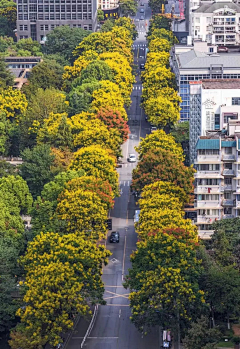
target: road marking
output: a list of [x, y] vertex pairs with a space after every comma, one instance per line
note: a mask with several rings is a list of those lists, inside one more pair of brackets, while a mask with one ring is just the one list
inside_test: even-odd
[[116, 263], [118, 260], [114, 258], [113, 257], [110, 261], [113, 263]]
[[123, 191], [121, 187], [120, 192], [120, 197], [123, 193]]
[[124, 275], [125, 261], [126, 247], [126, 236], [125, 234], [124, 249], [123, 258], [122, 273], [122, 281], [124, 279]]
[[121, 309], [119, 309], [119, 319], [121, 315]]
[[127, 185], [129, 186], [130, 185], [130, 181], [129, 180]]
[[[88, 339], [117, 339], [120, 337], [88, 337]], [[82, 339], [85, 337], [72, 337], [72, 339]]]
[[[120, 296], [118, 295], [114, 296], [105, 297], [102, 299], [107, 300], [117, 298]], [[121, 297], [127, 299], [129, 298], [127, 297]], [[128, 293], [128, 295], [129, 295], [129, 294]]]
[[125, 180], [123, 183], [124, 187], [125, 185]]
[[105, 289], [107, 287], [112, 287], [110, 288], [115, 287], [122, 287], [123, 288], [122, 284], [121, 286], [116, 286], [108, 285], [104, 285]]
[[139, 141], [140, 139], [141, 130], [142, 116], [142, 109], [141, 107], [141, 112], [140, 121], [139, 134]]
[[[117, 292], [105, 291], [108, 293], [114, 295], [113, 298], [120, 297], [127, 299], [129, 298], [127, 297], [125, 297], [129, 295], [129, 293], [121, 295], [116, 293]], [[112, 297], [111, 295], [110, 299]]]
[[121, 307], [122, 306], [129, 307], [129, 305], [117, 304], [107, 304], [104, 306], [108, 306], [106, 305], [111, 306], [120, 306]]

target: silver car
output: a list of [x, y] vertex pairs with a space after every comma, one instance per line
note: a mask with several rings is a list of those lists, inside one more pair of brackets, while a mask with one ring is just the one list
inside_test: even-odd
[[131, 162], [136, 162], [136, 155], [134, 154], [129, 154], [128, 161]]

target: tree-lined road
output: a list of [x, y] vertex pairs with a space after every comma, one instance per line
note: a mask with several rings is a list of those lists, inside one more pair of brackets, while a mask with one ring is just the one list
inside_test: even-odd
[[[122, 284], [124, 277], [131, 265], [130, 260], [131, 252], [136, 249], [137, 235], [134, 229], [134, 225], [133, 221], [134, 213], [137, 208], [134, 196], [130, 192], [130, 187], [132, 175], [132, 171], [136, 164], [128, 163], [127, 158], [129, 153], [136, 153], [134, 147], [139, 144], [140, 137], [145, 137], [150, 131], [149, 125], [146, 121], [140, 106], [141, 101], [142, 87], [140, 79], [140, 73], [139, 64], [145, 62], [146, 50], [146, 33], [151, 15], [151, 11], [145, 0], [145, 6], [139, 6], [138, 12], [135, 18], [135, 22], [139, 35], [134, 44], [133, 50], [134, 54], [134, 63], [137, 67], [138, 73], [131, 97], [132, 103], [128, 114], [131, 133], [129, 140], [123, 145], [123, 154], [122, 167], [118, 169], [121, 196], [115, 200], [114, 208], [110, 213], [113, 225], [113, 230], [119, 231], [120, 235], [120, 244], [111, 244], [107, 241], [107, 247], [112, 253], [109, 263], [103, 270], [103, 274], [102, 278], [105, 285], [105, 292], [104, 297], [107, 303], [105, 306], [99, 306], [95, 322], [92, 330], [83, 347], [91, 349], [154, 349], [159, 348], [159, 336], [157, 330], [145, 336], [138, 332], [130, 320], [131, 313], [128, 299], [129, 291], [123, 288]], [[85, 321], [80, 321], [75, 330], [67, 347], [69, 349], [79, 349], [89, 323]], [[145, 9], [145, 20], [138, 20], [140, 17], [140, 7]]]

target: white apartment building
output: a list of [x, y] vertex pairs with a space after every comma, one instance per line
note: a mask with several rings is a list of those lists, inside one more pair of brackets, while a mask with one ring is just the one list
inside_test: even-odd
[[119, 7], [119, 0], [98, 0], [98, 8], [103, 10], [110, 9], [114, 9]]
[[195, 163], [197, 167], [197, 172], [195, 175], [195, 207], [197, 211], [197, 224], [200, 238], [208, 240], [213, 232], [211, 224], [217, 220], [236, 217], [240, 217], [240, 121], [233, 120], [229, 120], [227, 130], [223, 131], [214, 131], [208, 132], [206, 136], [201, 136], [198, 141], [196, 146], [197, 152], [197, 158]]
[[205, 136], [209, 130], [210, 131], [226, 129], [229, 120], [240, 120], [240, 79], [211, 79], [206, 80], [190, 82], [190, 116], [189, 120], [190, 124], [190, 163], [193, 164], [196, 157], [196, 152], [195, 148], [199, 136]]
[[232, 46], [240, 44], [240, 5], [232, 2], [231, 0], [215, 0], [215, 2], [206, 2], [206, 1], [199, 3], [200, 6], [198, 7], [197, 1], [195, 5], [195, 11], [194, 9], [194, 5], [191, 9], [189, 16], [190, 23], [189, 28], [189, 35], [194, 39], [199, 39], [213, 45], [226, 46]]

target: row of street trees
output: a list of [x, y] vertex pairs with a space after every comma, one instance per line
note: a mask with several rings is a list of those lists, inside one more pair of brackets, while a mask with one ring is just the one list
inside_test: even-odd
[[[198, 239], [197, 230], [190, 220], [184, 218], [184, 205], [192, 201], [194, 168], [184, 166], [183, 148], [176, 142], [171, 134], [167, 134], [162, 130], [158, 130], [144, 138], [136, 149], [139, 154], [139, 163], [133, 172], [132, 189], [138, 192], [139, 196], [140, 216], [136, 228], [139, 238], [136, 251], [131, 255], [132, 267], [126, 277], [124, 285], [130, 288], [130, 304], [132, 311], [132, 321], [141, 332], [146, 332], [154, 326], [159, 326], [165, 329], [171, 329], [176, 343], [180, 341], [180, 328], [184, 328], [196, 316], [197, 310], [201, 308], [204, 303], [203, 292], [199, 287], [198, 282], [201, 266], [197, 258]], [[174, 76], [169, 68], [169, 50], [176, 40], [171, 31], [161, 27], [168, 24], [166, 18], [156, 15], [152, 20], [148, 37], [149, 47], [145, 69], [142, 75], [143, 83], [143, 106], [150, 122], [159, 127], [163, 128], [179, 120], [180, 100], [175, 89]]]
[[[104, 288], [101, 278], [102, 264], [106, 264], [110, 254], [101, 243], [107, 232], [106, 222], [109, 209], [113, 207], [115, 197], [119, 195], [118, 175], [116, 171], [117, 158], [121, 156], [120, 145], [128, 139], [129, 132], [125, 107], [130, 106], [130, 96], [134, 79], [132, 72], [132, 39], [136, 34], [135, 27], [129, 18], [121, 18], [112, 23], [109, 32], [103, 24], [103, 31], [86, 36], [75, 48], [73, 65], [66, 66], [61, 79], [53, 79], [60, 74], [56, 63], [49, 76], [44, 76], [44, 69], [49, 69], [48, 62], [41, 63], [34, 68], [28, 85], [22, 92], [8, 87], [0, 92], [0, 107], [3, 127], [1, 129], [7, 139], [8, 126], [17, 139], [16, 143], [22, 150], [23, 163], [12, 177], [8, 168], [3, 172], [11, 185], [16, 181], [25, 187], [23, 198], [8, 197], [9, 209], [2, 218], [2, 235], [7, 237], [6, 244], [20, 235], [24, 236], [21, 247], [15, 255], [14, 261], [19, 270], [18, 274], [14, 269], [14, 283], [19, 282], [19, 290], [23, 298], [15, 305], [6, 289], [5, 298], [13, 319], [17, 307], [17, 317], [20, 321], [11, 333], [10, 345], [14, 349], [42, 349], [46, 343], [55, 346], [62, 341], [61, 334], [72, 328], [76, 314], [86, 316], [91, 313], [90, 304], [104, 304], [103, 296]], [[32, 229], [25, 233], [20, 213], [29, 213], [32, 218]], [[5, 319], [1, 320], [7, 330], [11, 325]], [[9, 251], [9, 258], [16, 252]], [[6, 236], [6, 226], [10, 232]], [[2, 146], [8, 146], [7, 140]], [[4, 183], [3, 192], [7, 189]], [[1, 277], [5, 275], [2, 269]]]

